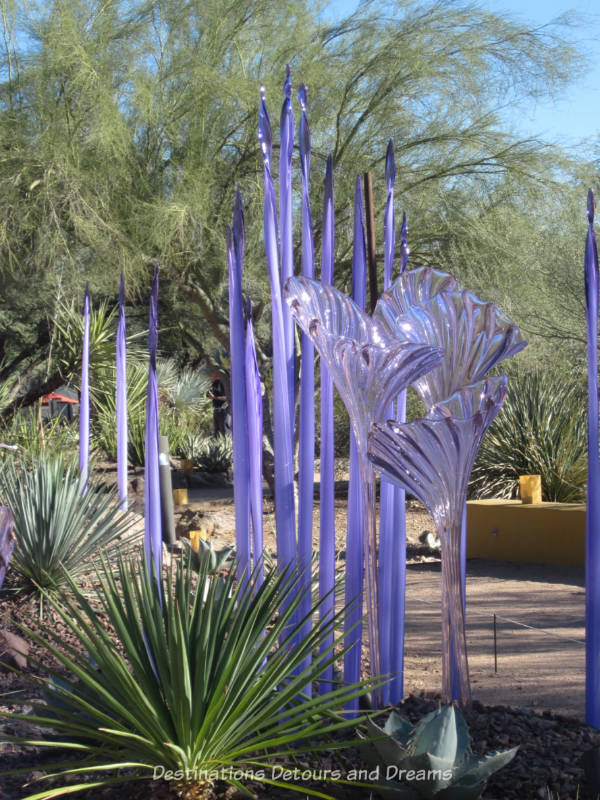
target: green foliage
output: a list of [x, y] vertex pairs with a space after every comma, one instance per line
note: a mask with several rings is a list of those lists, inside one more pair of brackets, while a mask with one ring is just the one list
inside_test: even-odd
[[389, 716], [383, 729], [371, 719], [367, 721], [367, 733], [374, 740], [362, 746], [368, 757], [383, 764], [385, 768], [392, 767], [412, 773], [414, 777], [404, 783], [392, 780], [385, 782], [390, 790], [385, 796], [404, 798], [438, 798], [442, 800], [477, 800], [481, 795], [490, 776], [513, 759], [518, 748], [481, 756], [473, 754], [467, 726], [459, 710], [453, 704], [438, 708], [427, 715], [414, 727], [408, 719], [393, 710]]
[[[304, 80], [310, 89], [309, 111], [314, 144], [313, 209], [320, 208], [325, 155], [332, 151], [336, 173], [336, 272], [342, 284], [349, 285], [352, 186], [357, 172], [374, 171], [378, 231], [384, 204], [383, 164], [388, 137], [396, 136], [397, 194], [409, 212], [414, 262], [449, 260], [461, 252], [458, 235], [480, 264], [503, 248], [503, 264], [510, 264], [525, 251], [516, 237], [491, 247], [495, 218], [487, 213], [500, 198], [508, 224], [521, 215], [534, 223], [525, 187], [547, 189], [554, 166], [565, 167], [558, 152], [535, 140], [520, 141], [503, 129], [502, 111], [562, 90], [582, 69], [582, 60], [570, 41], [569, 19], [535, 30], [505, 15], [450, 0], [362, 3], [352, 16], [332, 22], [327, 10], [306, 0], [292, 3], [267, 0], [165, 2], [64, 0], [33, 4], [15, 0], [2, 15], [4, 49], [0, 55], [0, 145], [5, 156], [0, 164], [0, 267], [4, 293], [0, 303], [0, 359], [43, 377], [57, 308], [75, 297], [79, 306], [87, 277], [94, 296], [115, 300], [120, 269], [124, 269], [130, 303], [146, 300], [154, 258], [170, 280], [161, 282], [161, 346], [171, 353], [184, 348], [202, 360], [218, 345], [227, 347], [225, 227], [230, 220], [235, 186], [240, 184], [247, 212], [245, 288], [259, 305], [267, 296], [261, 228], [260, 154], [256, 134], [258, 85], [265, 82], [272, 115], [276, 120], [285, 65], [290, 62], [295, 83]], [[484, 209], [475, 232], [469, 222], [479, 204]], [[260, 322], [259, 337], [268, 338], [269, 311]], [[517, 191], [502, 190], [505, 175], [518, 182]], [[501, 289], [524, 273], [506, 272]]]
[[[275, 570], [268, 571], [261, 586], [236, 581], [234, 574], [216, 578], [202, 566], [199, 576], [182, 560], [162, 577], [160, 597], [141, 557], [128, 563], [121, 560], [114, 574], [105, 562], [98, 574], [101, 617], [73, 583], [71, 587], [75, 599], [56, 606], [78, 647], [65, 650], [60, 636], [48, 630], [48, 641], [34, 634], [28, 634], [61, 664], [50, 673], [55, 679], [46, 685], [46, 703], [34, 702], [34, 710], [26, 721], [54, 730], [54, 737], [46, 735], [43, 744], [73, 753], [72, 764], [62, 757], [52, 780], [73, 776], [78, 780], [63, 787], [62, 794], [90, 786], [103, 786], [152, 776], [155, 764], [170, 770], [190, 771], [191, 778], [177, 780], [179, 790], [189, 790], [202, 799], [212, 797], [211, 786], [202, 784], [201, 771], [263, 766], [269, 783], [273, 756], [294, 758], [300, 746], [303, 753], [341, 745], [328, 739], [330, 734], [355, 723], [336, 714], [348, 696], [364, 693], [366, 685], [339, 688], [309, 700], [300, 698], [305, 686], [319, 677], [334, 657], [333, 648], [340, 645], [340, 637], [306, 668], [302, 663], [343, 623], [344, 613], [339, 613], [330, 621], [321, 621], [292, 648], [291, 643], [298, 630], [293, 621], [302, 601], [296, 580]], [[61, 788], [49, 788], [33, 795], [41, 799], [61, 795]], [[113, 644], [106, 628], [106, 620], [116, 635], [117, 647]], [[208, 585], [207, 593], [194, 590]], [[239, 779], [229, 781], [240, 789]]]
[[195, 462], [197, 469], [210, 473], [218, 473], [225, 472], [232, 466], [233, 458], [233, 443], [231, 435], [225, 434], [203, 439], [196, 444], [193, 459]]
[[210, 403], [207, 393], [211, 384], [210, 379], [202, 372], [189, 368], [179, 370], [173, 359], [157, 359], [157, 375], [160, 399], [164, 408], [172, 415], [196, 415], [201, 413]]
[[13, 417], [6, 423], [0, 425], [0, 440], [6, 444], [17, 445], [19, 449], [14, 452], [0, 451], [0, 462], [4, 460], [27, 464], [34, 464], [47, 453], [75, 454], [78, 450], [79, 430], [77, 422], [69, 422], [59, 416], [40, 423], [33, 408], [28, 408]]
[[[207, 381], [201, 373], [188, 369], [180, 372], [172, 359], [159, 359], [157, 363], [157, 378], [159, 385], [159, 432], [169, 438], [170, 452], [174, 455], [180, 455], [185, 441], [190, 438], [194, 438], [199, 425], [197, 415], [206, 404]], [[136, 360], [128, 364], [127, 377], [129, 460], [136, 466], [143, 466], [145, 449], [145, 407], [147, 388], [148, 365]], [[115, 371], [114, 364], [94, 391], [96, 413], [92, 421], [94, 443], [108, 459], [116, 460], [116, 420]]]
[[17, 572], [29, 589], [57, 593], [69, 582], [68, 574], [75, 576], [89, 566], [89, 558], [118, 543], [118, 539], [130, 527], [131, 519], [118, 508], [115, 492], [107, 492], [102, 486], [89, 485], [86, 491], [73, 463], [65, 463], [62, 455], [50, 457], [42, 457], [33, 469], [20, 469], [9, 462], [0, 473], [0, 495], [2, 502], [11, 508], [15, 519], [14, 529], [16, 540], [10, 567]]
[[540, 474], [542, 478], [542, 492], [544, 500], [560, 502], [583, 502], [585, 495], [587, 476], [587, 442], [585, 389], [572, 378], [540, 370], [517, 372], [509, 377], [509, 393], [504, 406], [485, 436], [472, 472], [470, 490], [474, 496], [510, 498], [518, 495], [520, 475]]
[[189, 555], [191, 567], [200, 573], [206, 572], [212, 575], [232, 566], [234, 557], [234, 548], [231, 546], [226, 546], [216, 551], [212, 541], [208, 541], [198, 536], [198, 550], [194, 550], [190, 542], [186, 540], [186, 544], [190, 551]]
[[[144, 466], [145, 460], [145, 408], [135, 414], [129, 416], [128, 432], [129, 436], [128, 457], [131, 464], [135, 466]], [[175, 454], [180, 451], [180, 442], [186, 435], [186, 430], [176, 418], [159, 412], [159, 433], [167, 437], [169, 441], [169, 452]], [[115, 454], [116, 452], [116, 431], [115, 433]]]

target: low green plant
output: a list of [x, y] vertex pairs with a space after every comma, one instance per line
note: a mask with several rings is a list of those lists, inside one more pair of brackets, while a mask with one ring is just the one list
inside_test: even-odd
[[[128, 429], [129, 438], [128, 449], [128, 457], [131, 464], [135, 466], [144, 466], [145, 460], [145, 409], [143, 409], [134, 415], [130, 415]], [[186, 429], [181, 426], [176, 418], [159, 413], [159, 433], [168, 437], [170, 453], [175, 454], [179, 451], [179, 443], [186, 434]]]
[[467, 726], [459, 710], [453, 705], [446, 705], [428, 714], [415, 726], [403, 715], [392, 711], [382, 729], [371, 719], [367, 721], [367, 732], [370, 740], [363, 745], [363, 749], [369, 759], [385, 766], [385, 774], [390, 775], [390, 767], [394, 774], [405, 780], [386, 780], [385, 795], [403, 800], [414, 800], [434, 797], [438, 800], [477, 800], [481, 795], [490, 776], [513, 759], [519, 747], [481, 756], [473, 753]]
[[201, 434], [188, 430], [186, 430], [180, 439], [176, 450], [173, 450], [173, 455], [180, 458], [195, 461], [197, 460], [197, 456], [201, 449], [203, 441], [206, 437]]
[[215, 549], [212, 542], [200, 537], [197, 539], [198, 545], [198, 549], [194, 550], [190, 542], [186, 540], [186, 545], [189, 549], [189, 554], [190, 564], [192, 568], [200, 573], [205, 571], [212, 575], [220, 572], [233, 566], [234, 554], [234, 546], [226, 546], [218, 550]]
[[119, 509], [115, 492], [93, 484], [85, 488], [73, 463], [64, 461], [62, 455], [42, 458], [31, 470], [9, 462], [0, 473], [0, 503], [8, 506], [13, 511], [15, 540], [11, 569], [19, 574], [27, 588], [54, 593], [63, 588], [70, 574], [74, 576], [89, 565], [89, 560], [92, 556], [117, 543], [120, 536], [128, 530], [131, 518]]
[[580, 385], [570, 377], [535, 370], [512, 374], [509, 379], [509, 393], [503, 408], [494, 421], [483, 440], [471, 477], [470, 491], [472, 496], [509, 498], [518, 497], [520, 475], [541, 474], [543, 500], [559, 502], [580, 502], [584, 501], [587, 478], [587, 441], [585, 407], [585, 395]]
[[35, 410], [30, 407], [14, 415], [7, 423], [0, 426], [0, 441], [8, 444], [17, 446], [17, 451], [4, 451], [0, 452], [0, 458], [4, 457], [8, 461], [33, 464], [47, 452], [76, 453], [78, 446], [79, 431], [77, 422], [70, 422], [61, 417], [57, 417], [44, 421], [40, 424]]
[[198, 443], [193, 459], [198, 469], [210, 473], [218, 473], [225, 472], [231, 467], [233, 460], [233, 443], [231, 435], [226, 434], [207, 438]]
[[[229, 770], [265, 770], [264, 783], [286, 786], [270, 776], [273, 764], [305, 752], [341, 747], [346, 743], [329, 737], [356, 722], [338, 713], [345, 701], [366, 691], [367, 683], [342, 687], [308, 700], [302, 691], [334, 661], [339, 638], [308, 666], [303, 663], [344, 623], [343, 611], [330, 620], [316, 621], [310, 635], [298, 638], [297, 622], [301, 600], [297, 578], [277, 570], [267, 571], [261, 584], [212, 575], [204, 565], [198, 575], [183, 558], [162, 574], [158, 593], [155, 578], [147, 576], [142, 555], [134, 560], [121, 559], [113, 571], [104, 560], [97, 571], [99, 615], [73, 582], [71, 586], [73, 599], [53, 604], [77, 646], [65, 648], [61, 635], [49, 630], [47, 640], [34, 633], [27, 633], [60, 664], [44, 684], [45, 702], [33, 701], [33, 713], [19, 718], [55, 732], [36, 744], [73, 752], [73, 763], [62, 761], [39, 781], [70, 779], [69, 786], [51, 786], [31, 796], [40, 800], [83, 789], [152, 778], [155, 766], [160, 764], [181, 797], [212, 798], [215, 776], [244, 791], [241, 778]], [[208, 592], [195, 591], [208, 583]], [[302, 794], [315, 794], [308, 787]], [[31, 745], [33, 739], [18, 740]]]

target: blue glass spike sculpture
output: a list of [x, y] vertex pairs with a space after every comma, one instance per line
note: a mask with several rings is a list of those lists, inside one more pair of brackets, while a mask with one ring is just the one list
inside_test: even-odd
[[456, 699], [467, 708], [471, 701], [465, 634], [465, 621], [461, 587], [460, 548], [462, 516], [470, 473], [483, 436], [503, 404], [507, 390], [506, 375], [461, 389], [455, 396], [432, 408], [428, 417], [405, 423], [390, 421], [373, 425], [368, 438], [368, 456], [376, 469], [421, 500], [433, 518], [442, 546], [442, 691], [446, 699]]
[[594, 197], [590, 189], [587, 200], [588, 229], [586, 239], [584, 261], [588, 378], [588, 462], [586, 508], [586, 722], [600, 729], [600, 581], [599, 577], [600, 561], [600, 460], [598, 444], [598, 348], [597, 344], [598, 328], [599, 283], [598, 274], [598, 256], [594, 224]]
[[[366, 575], [371, 675], [380, 674], [377, 580], [377, 546], [374, 507], [375, 502], [373, 472], [367, 456], [367, 436], [372, 423], [384, 419], [393, 399], [412, 382], [438, 365], [443, 355], [439, 348], [400, 340], [387, 334], [347, 296], [334, 288], [304, 277], [288, 279], [285, 288], [285, 296], [293, 315], [303, 331], [310, 336], [347, 408], [356, 440], [360, 463], [366, 561]], [[379, 695], [374, 701], [382, 702]]]

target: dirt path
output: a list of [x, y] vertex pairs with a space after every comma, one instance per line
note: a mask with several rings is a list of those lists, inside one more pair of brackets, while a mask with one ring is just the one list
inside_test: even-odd
[[[467, 596], [467, 642], [473, 695], [484, 704], [498, 704], [552, 711], [584, 718], [585, 658], [584, 636], [585, 595], [583, 585], [583, 569], [518, 564], [473, 560], [468, 563]], [[441, 681], [440, 658], [440, 566], [428, 565], [408, 567], [406, 611], [406, 686], [408, 691], [439, 691]], [[497, 614], [497, 672], [494, 671], [493, 613]]]
[[[566, 568], [473, 560], [468, 563], [467, 601], [467, 639], [473, 694], [480, 702], [530, 708], [583, 717], [585, 684], [584, 609], [585, 600], [583, 568]], [[406, 611], [405, 692], [438, 692], [441, 686], [440, 641], [440, 563], [434, 554], [421, 544], [418, 537], [423, 531], [433, 529], [432, 521], [422, 508], [412, 503], [407, 514], [408, 565]], [[191, 490], [189, 507], [178, 507], [179, 530], [200, 529], [218, 545], [230, 542], [234, 536], [234, 511], [231, 489]], [[340, 555], [339, 568], [343, 570], [347, 502], [342, 496], [336, 499], [336, 546]], [[274, 555], [276, 550], [274, 518], [272, 500], [265, 499], [265, 547]], [[496, 614], [497, 672], [494, 667], [493, 614]], [[314, 546], [318, 548], [318, 507], [315, 503]]]

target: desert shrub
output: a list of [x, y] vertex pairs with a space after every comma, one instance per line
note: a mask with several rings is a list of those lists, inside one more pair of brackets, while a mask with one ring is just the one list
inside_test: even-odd
[[[340, 635], [330, 644], [326, 637], [343, 626], [344, 612], [318, 622], [307, 637], [298, 623], [303, 595], [295, 578], [276, 569], [266, 570], [262, 585], [214, 575], [203, 562], [198, 575], [183, 559], [162, 576], [160, 594], [141, 557], [127, 563], [121, 559], [115, 574], [105, 562], [98, 571], [100, 615], [72, 583], [73, 599], [54, 605], [78, 646], [65, 650], [59, 634], [49, 630], [47, 638], [29, 634], [60, 663], [46, 684], [44, 702], [33, 701], [34, 711], [26, 721], [55, 732], [37, 743], [62, 750], [50, 786], [33, 796], [41, 799], [73, 792], [73, 783], [58, 788], [55, 781], [76, 776], [78, 788], [97, 787], [142, 778], [151, 780], [155, 764], [183, 774], [171, 780], [180, 797], [213, 798], [212, 784], [201, 772], [264, 768], [269, 777], [272, 756], [294, 759], [298, 753], [340, 746], [330, 740], [330, 733], [357, 723], [338, 714], [347, 698], [365, 692], [366, 684], [337, 688], [308, 700], [302, 693], [334, 661], [334, 648], [341, 646]], [[107, 632], [107, 623], [116, 633], [116, 647]], [[241, 789], [241, 778], [223, 778]], [[318, 651], [321, 655], [307, 666], [307, 658]], [[73, 753], [73, 762], [66, 761], [64, 751]]]
[[0, 458], [13, 463], [26, 464], [33, 464], [43, 456], [45, 452], [53, 453], [60, 452], [66, 455], [77, 452], [78, 447], [79, 433], [78, 421], [70, 422], [61, 417], [55, 417], [40, 423], [34, 408], [30, 407], [16, 414], [6, 423], [0, 426], [0, 441], [18, 447], [18, 451], [10, 451], [0, 450]]
[[62, 455], [42, 457], [33, 469], [20, 468], [11, 461], [0, 472], [0, 502], [10, 508], [14, 516], [14, 532], [16, 540], [10, 568], [18, 573], [28, 588], [55, 592], [67, 582], [67, 574], [75, 575], [88, 566], [90, 557], [117, 543], [118, 539], [130, 526], [130, 519], [118, 506], [115, 492], [107, 491], [104, 486], [91, 484], [85, 489], [74, 462], [65, 462]]
[[[145, 460], [145, 408], [134, 416], [130, 416], [128, 432], [129, 436], [128, 456], [131, 464], [135, 466], [144, 466]], [[169, 450], [172, 455], [180, 452], [180, 443], [187, 434], [186, 428], [180, 424], [179, 419], [159, 412], [159, 433], [167, 437], [169, 441]]]
[[534, 370], [510, 375], [508, 396], [503, 408], [493, 423], [484, 439], [472, 473], [470, 488], [472, 496], [485, 497], [515, 498], [518, 494], [520, 474], [541, 474], [543, 500], [561, 502], [582, 502], [585, 497], [587, 470], [586, 398], [580, 383], [570, 377]]

